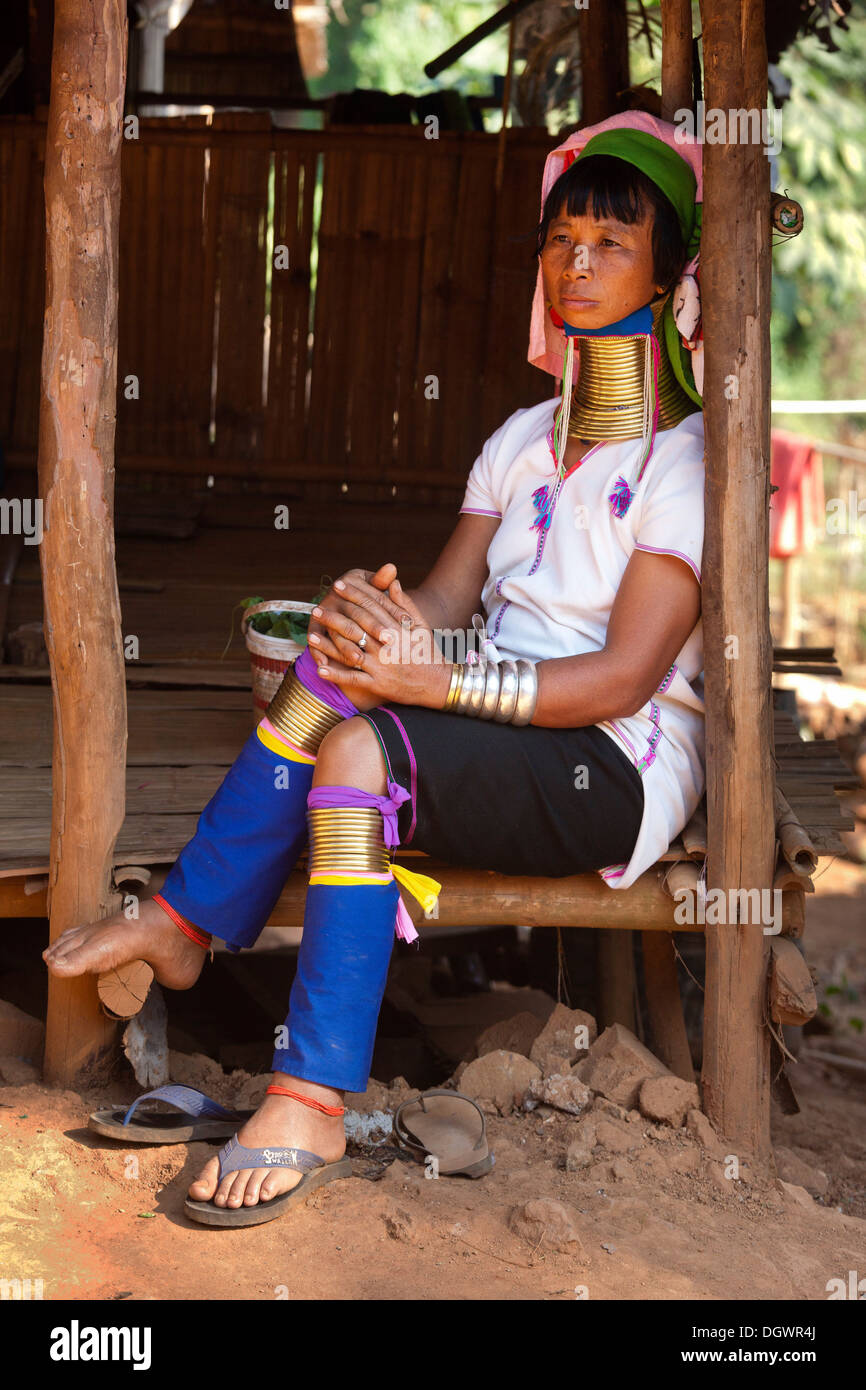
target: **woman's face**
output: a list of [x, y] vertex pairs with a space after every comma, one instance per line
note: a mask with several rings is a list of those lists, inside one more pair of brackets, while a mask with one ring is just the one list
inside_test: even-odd
[[583, 215], [568, 216], [565, 203], [550, 223], [541, 256], [542, 277], [546, 296], [563, 321], [576, 328], [597, 329], [611, 325], [647, 304], [661, 292], [655, 281], [652, 245], [652, 220], [648, 214], [641, 223], [624, 224], [609, 216], [596, 220], [589, 201]]

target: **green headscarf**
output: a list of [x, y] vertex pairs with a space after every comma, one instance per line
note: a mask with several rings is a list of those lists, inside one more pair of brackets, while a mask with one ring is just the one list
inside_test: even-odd
[[[591, 138], [574, 161], [597, 155], [607, 155], [621, 159], [640, 169], [663, 193], [675, 210], [686, 250], [686, 262], [690, 261], [699, 251], [702, 219], [702, 205], [696, 202], [697, 183], [691, 165], [665, 142], [646, 132], [629, 128], [605, 130]], [[664, 343], [675, 375], [685, 391], [698, 405], [702, 405], [702, 396], [696, 391], [689, 353], [683, 346], [680, 335], [673, 318], [672, 300], [668, 298], [663, 317]]]

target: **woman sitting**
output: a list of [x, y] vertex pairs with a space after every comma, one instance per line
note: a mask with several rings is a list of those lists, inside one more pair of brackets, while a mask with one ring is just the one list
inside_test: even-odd
[[[545, 877], [598, 871], [613, 890], [627, 887], [659, 858], [696, 808], [704, 786], [700, 563], [703, 539], [703, 422], [698, 391], [672, 315], [672, 290], [698, 246], [700, 147], [677, 142], [674, 127], [633, 112], [572, 136], [547, 158], [529, 360], [563, 378], [561, 395], [513, 413], [485, 443], [471, 471], [458, 523], [426, 580], [404, 593], [393, 565], [347, 572], [314, 612], [307, 650], [286, 676], [267, 713], [208, 806], [162, 888], [131, 923], [122, 914], [66, 933], [44, 954], [51, 972], [64, 978], [144, 958], [164, 985], [184, 989], [196, 980], [213, 933], [234, 950], [253, 945], [307, 841], [310, 871], [303, 934], [286, 1023], [277, 1030], [272, 1093], [239, 1132], [233, 1158], [210, 1159], [189, 1191], [194, 1203], [228, 1212], [268, 1202], [299, 1182], [298, 1149], [335, 1165], [346, 1149], [339, 1104], [343, 1092], [365, 1090], [394, 936], [415, 932], [399, 898], [400, 882], [430, 907], [437, 887], [392, 861], [398, 843], [456, 864]], [[446, 659], [433, 630], [469, 631], [479, 607], [486, 616], [480, 661]]]

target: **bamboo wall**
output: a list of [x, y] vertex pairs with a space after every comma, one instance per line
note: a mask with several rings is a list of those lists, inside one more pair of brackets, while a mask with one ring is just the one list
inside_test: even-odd
[[[367, 482], [462, 483], [482, 442], [513, 410], [556, 394], [554, 380], [526, 363], [541, 171], [551, 139], [542, 132], [510, 131], [503, 184], [495, 191], [496, 136], [447, 132], [426, 141], [422, 127], [270, 130], [266, 116], [223, 116], [207, 127], [201, 118], [141, 122], [139, 139], [123, 144], [117, 470]], [[42, 162], [45, 127], [13, 117], [0, 122], [0, 438], [10, 462], [30, 463], [36, 451], [44, 276]], [[318, 175], [322, 183], [315, 310], [311, 325], [311, 257], [314, 252], [314, 192]], [[289, 268], [272, 270], [269, 326], [265, 321], [270, 238], [289, 249]], [[140, 399], [125, 399], [124, 380], [138, 377]], [[427, 377], [438, 377], [438, 399], [427, 399]], [[269, 210], [269, 179], [274, 187], [272, 222]]]

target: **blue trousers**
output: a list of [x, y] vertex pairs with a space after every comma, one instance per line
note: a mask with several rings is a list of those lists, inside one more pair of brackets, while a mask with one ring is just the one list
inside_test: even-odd
[[368, 1083], [377, 1025], [394, 939], [394, 928], [399, 888], [395, 881], [387, 883], [344, 886], [312, 884], [307, 889], [303, 933], [285, 1026], [278, 1033], [271, 1069], [339, 1090], [364, 1091]]
[[255, 730], [200, 816], [194, 838], [184, 847], [167, 877], [162, 892], [167, 902], [192, 923], [224, 940], [230, 951], [253, 946], [272, 911], [287, 879], [307, 841], [306, 805], [315, 765], [289, 761], [264, 745]]

